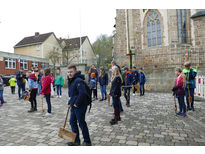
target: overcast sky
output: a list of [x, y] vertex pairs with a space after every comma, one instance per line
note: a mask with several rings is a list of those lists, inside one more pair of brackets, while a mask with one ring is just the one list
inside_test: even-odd
[[116, 12], [114, 8], [108, 7], [107, 8], [101, 7], [94, 7], [97, 6], [101, 6], [99, 2], [99, 5], [98, 5], [92, 1], [75, 1], [70, 2], [67, 0], [56, 0], [52, 1], [38, 0], [4, 0], [6, 1], [1, 1], [0, 6], [0, 51], [10, 52], [14, 52], [13, 46], [25, 37], [34, 35], [35, 32], [40, 32], [40, 34], [50, 32], [54, 32], [57, 37], [68, 38], [68, 34], [70, 38], [80, 36], [80, 22], [81, 24], [81, 36], [88, 36], [92, 44], [100, 34], [104, 34], [111, 35], [114, 28]]
[[113, 27], [115, 23], [116, 12], [116, 8], [137, 9], [156, 8], [160, 9], [177, 8], [198, 8], [202, 7], [204, 3], [203, 0], [195, 0], [194, 3], [189, 3], [186, 1], [173, 0], [164, 2], [164, 0], [142, 0], [144, 1], [136, 0], [0, 0], [0, 51], [10, 52], [14, 52], [13, 46], [19, 42], [22, 38], [29, 36], [33, 36], [35, 32], [46, 33], [50, 32], [54, 32], [57, 37], [67, 38], [69, 36], [71, 38], [80, 36], [80, 17], [81, 19], [81, 35], [83, 36], [87, 35], [92, 43], [96, 40], [97, 36], [104, 34], [111, 35], [114, 29]]

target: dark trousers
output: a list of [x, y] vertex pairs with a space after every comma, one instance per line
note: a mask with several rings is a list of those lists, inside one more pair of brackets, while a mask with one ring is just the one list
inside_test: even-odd
[[22, 84], [18, 85], [18, 95], [20, 99], [22, 95], [21, 94], [21, 90], [23, 95], [23, 93], [25, 90], [25, 84]]
[[50, 113], [51, 113], [51, 101], [50, 100], [51, 94], [45, 94], [47, 105], [48, 109], [47, 112]]
[[126, 100], [126, 105], [129, 105], [130, 103], [130, 88], [124, 88], [124, 96]]
[[177, 99], [178, 97], [179, 108], [179, 112], [180, 112], [183, 113], [181, 112], [186, 113], [186, 107], [184, 99], [184, 95], [176, 95]]
[[37, 109], [37, 104], [36, 97], [38, 89], [32, 89], [30, 95], [30, 99], [29, 100], [31, 103], [31, 108], [36, 109]]
[[57, 89], [57, 96], [61, 96], [62, 94], [62, 92], [61, 87], [63, 86], [59, 85], [56, 85]]
[[120, 116], [120, 110], [119, 101], [119, 97], [112, 97], [113, 101], [114, 111], [114, 118], [115, 120], [119, 120]]
[[190, 95], [192, 98], [192, 102], [189, 102], [188, 97], [189, 97], [188, 88], [185, 88], [186, 98], [187, 108], [190, 108], [190, 104], [191, 104], [191, 108], [194, 108], [194, 88], [189, 88], [190, 90]]
[[135, 86], [134, 85], [138, 84], [135, 82], [133, 82], [133, 94], [135, 94], [137, 90]]
[[144, 95], [145, 91], [144, 87], [144, 83], [140, 83], [139, 85], [140, 91], [140, 95]]
[[[120, 97], [118, 99], [119, 107], [120, 111], [123, 111], [123, 109]], [[114, 100], [112, 98], [112, 106], [114, 104]]]
[[4, 103], [3, 94], [3, 90], [0, 90], [0, 99], [2, 105]]
[[[84, 105], [79, 108], [73, 107], [71, 107], [70, 122], [71, 127], [72, 131], [73, 132], [77, 134], [75, 142], [80, 143], [79, 132], [79, 130], [78, 125], [79, 123], [79, 126], [81, 129], [84, 140], [84, 142], [91, 143], [91, 142], [88, 129], [87, 124], [85, 120], [85, 116], [87, 109], [87, 105]], [[78, 124], [77, 123], [78, 121]]]
[[11, 93], [14, 94], [15, 94], [15, 86], [11, 86]]

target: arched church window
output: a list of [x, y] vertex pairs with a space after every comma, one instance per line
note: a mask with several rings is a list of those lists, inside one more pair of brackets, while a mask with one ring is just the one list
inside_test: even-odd
[[186, 10], [184, 9], [177, 9], [178, 26], [178, 35], [179, 43], [187, 43], [187, 37], [186, 32], [187, 34], [186, 30], [187, 32], [186, 24], [187, 26], [186, 14]]
[[163, 44], [162, 43], [161, 25], [159, 15], [154, 11], [153, 10], [149, 16], [148, 15], [147, 26], [147, 37], [148, 47], [159, 45]]

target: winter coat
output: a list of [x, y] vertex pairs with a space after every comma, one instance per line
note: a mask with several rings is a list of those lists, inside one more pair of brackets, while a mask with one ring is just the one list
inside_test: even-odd
[[185, 91], [183, 83], [183, 76], [182, 75], [178, 75], [175, 81], [174, 91], [175, 89], [174, 93], [178, 95], [185, 95]]
[[47, 77], [42, 77], [41, 81], [42, 83], [42, 90], [40, 94], [46, 95], [44, 94], [50, 94], [51, 92], [51, 79], [50, 75], [45, 76]]
[[78, 107], [78, 108], [89, 104], [88, 99], [87, 92], [85, 86], [86, 83], [84, 82], [85, 78], [85, 76], [79, 71], [80, 72], [76, 72], [73, 78], [68, 80], [68, 94], [70, 98], [69, 102], [68, 103], [72, 108], [74, 105]]
[[195, 82], [195, 78], [197, 74], [197, 70], [194, 68], [190, 68], [192, 69], [184, 69], [183, 72], [185, 74], [186, 78], [186, 83], [185, 88], [196, 88]]
[[108, 85], [108, 75], [105, 71], [105, 73], [103, 77], [100, 76], [99, 78], [99, 82], [101, 86], [104, 85]]
[[120, 97], [121, 95], [121, 89], [122, 81], [120, 76], [116, 76], [111, 83], [111, 85], [110, 94], [108, 95], [111, 95], [113, 97]]
[[34, 73], [30, 75], [28, 79], [28, 88], [30, 92], [32, 89], [38, 89], [38, 85], [36, 75]]
[[58, 85], [64, 86], [63, 85], [63, 77], [61, 75], [60, 77], [58, 73], [57, 76], [55, 78], [55, 86]]
[[139, 83], [141, 84], [145, 84], [146, 80], [146, 78], [144, 72], [140, 72], [139, 75]]
[[23, 72], [19, 71], [18, 72], [16, 76], [17, 81], [17, 85], [20, 86], [24, 84], [25, 84], [25, 78], [24, 80], [25, 74]]
[[126, 88], [131, 88], [133, 84], [132, 75], [130, 72], [125, 72], [123, 75], [123, 84], [125, 87]]
[[132, 74], [133, 84], [137, 84], [139, 81], [139, 76], [138, 78], [139, 74], [138, 71], [133, 71]]
[[16, 79], [15, 78], [11, 78], [9, 81], [11, 87], [15, 87], [16, 83]]
[[3, 91], [4, 89], [4, 83], [2, 78], [0, 76], [0, 90]]

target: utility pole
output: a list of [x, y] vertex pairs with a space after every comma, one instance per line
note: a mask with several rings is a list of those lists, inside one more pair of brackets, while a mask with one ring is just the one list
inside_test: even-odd
[[80, 12], [80, 62], [82, 65], [82, 44], [81, 31], [81, 8], [79, 12]]

